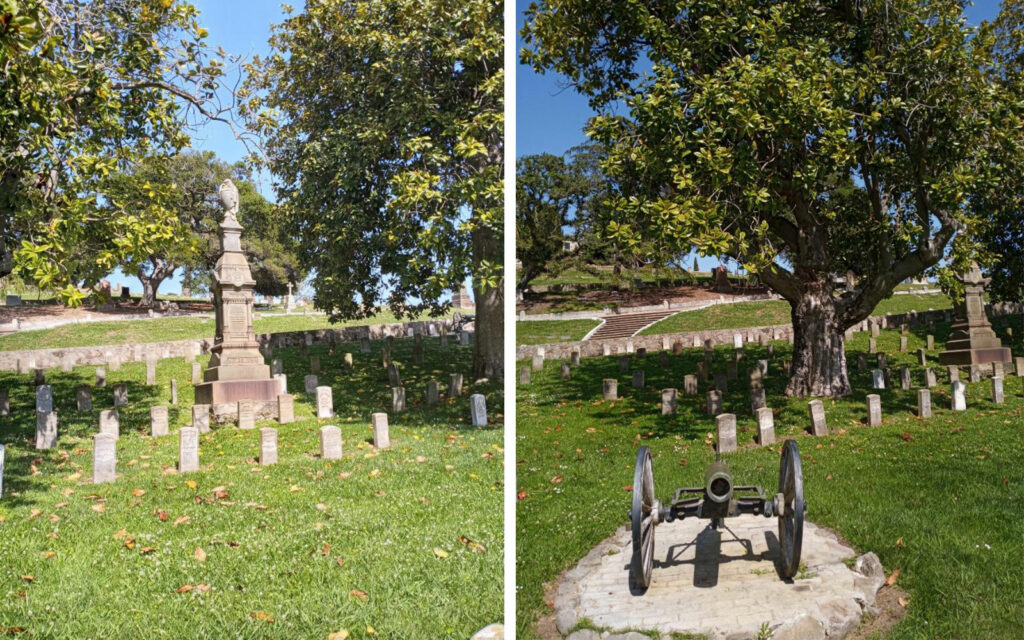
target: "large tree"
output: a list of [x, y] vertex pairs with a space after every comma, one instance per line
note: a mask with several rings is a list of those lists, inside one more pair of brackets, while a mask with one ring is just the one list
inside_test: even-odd
[[310, 0], [303, 11], [273, 29], [270, 56], [255, 60], [250, 68], [245, 109], [253, 126], [265, 136], [265, 154], [277, 183], [278, 200], [299, 237], [306, 267], [316, 270], [314, 303], [336, 319], [372, 316], [383, 303], [401, 317], [422, 312], [441, 314], [449, 308], [443, 297], [472, 275], [476, 306], [475, 376], [503, 375], [502, 259], [503, 129], [502, 4], [491, 0]]
[[171, 221], [142, 215], [138, 210], [105, 208], [100, 183], [113, 173], [128, 170], [146, 155], [171, 152], [187, 144], [187, 128], [193, 117], [223, 119], [217, 91], [224, 68], [222, 60], [210, 55], [204, 44], [205, 30], [197, 24], [198, 11], [185, 0], [141, 0], [131, 3], [115, 0], [0, 0], [0, 155], [0, 277], [18, 268], [20, 274], [46, 288], [59, 288], [62, 297], [73, 304], [82, 298], [75, 284], [93, 285], [132, 251], [143, 251], [164, 241]]
[[[607, 173], [633, 172], [647, 188], [618, 202], [604, 233], [631, 247], [653, 242], [670, 251], [697, 248], [702, 254], [733, 257], [791, 304], [795, 338], [792, 371], [786, 393], [796, 396], [849, 395], [843, 331], [864, 319], [897, 284], [939, 264], [944, 257], [959, 265], [977, 252], [976, 236], [988, 219], [968, 206], [974, 196], [996, 191], [1007, 166], [1019, 164], [1022, 151], [1018, 96], [999, 80], [990, 27], [968, 28], [960, 0], [689, 0], [673, 3], [645, 0], [611, 4], [564, 0], [532, 4], [527, 14], [523, 60], [539, 70], [557, 71], [588, 97], [599, 115], [590, 122], [589, 135], [614, 147], [605, 166]], [[837, 276], [850, 270], [859, 277], [851, 291], [836, 287]]]
[[567, 223], [573, 202], [572, 177], [564, 159], [560, 156], [546, 153], [521, 157], [516, 162], [516, 255], [521, 265], [517, 278], [517, 289], [526, 290], [531, 281], [549, 269], [555, 259], [563, 254], [563, 243], [565, 239], [562, 228]]

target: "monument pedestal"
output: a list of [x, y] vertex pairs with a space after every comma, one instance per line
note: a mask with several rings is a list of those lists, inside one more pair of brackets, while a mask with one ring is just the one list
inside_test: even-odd
[[956, 307], [956, 318], [950, 328], [950, 334], [946, 344], [946, 350], [939, 354], [939, 364], [966, 366], [996, 363], [1008, 363], [1012, 361], [1011, 349], [1003, 347], [991, 326], [984, 309], [984, 287], [991, 279], [983, 277], [979, 267], [974, 263], [970, 272], [960, 277], [965, 286], [965, 296], [963, 304]]
[[275, 379], [255, 379], [251, 380], [222, 380], [201, 383], [195, 387], [195, 403], [214, 405], [221, 404], [236, 403], [240, 400], [249, 400], [271, 402], [276, 400], [277, 396], [281, 393], [279, 381]]

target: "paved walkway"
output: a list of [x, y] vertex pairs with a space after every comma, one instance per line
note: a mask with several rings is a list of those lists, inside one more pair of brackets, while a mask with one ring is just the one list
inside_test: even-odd
[[585, 339], [589, 340], [599, 340], [625, 338], [631, 337], [650, 324], [680, 312], [680, 309], [618, 315], [610, 314], [602, 317], [605, 323]]
[[[763, 623], [767, 624], [774, 640], [842, 638], [859, 625], [864, 608], [871, 607], [886, 576], [873, 552], [857, 558], [856, 571], [847, 567], [842, 560], [856, 557], [854, 550], [840, 543], [833, 534], [810, 523], [805, 524], [801, 562], [807, 566], [802, 576], [787, 583], [779, 578], [774, 565], [778, 556], [777, 519], [758, 516], [742, 516], [726, 520], [727, 530], [708, 530], [706, 520], [689, 519], [660, 525], [656, 528], [655, 557], [651, 587], [643, 594], [629, 592], [628, 573], [631, 543], [628, 527], [624, 527], [596, 547], [578, 565], [561, 577], [555, 601], [556, 627], [565, 636], [584, 618], [595, 626], [613, 631], [636, 630], [659, 632], [665, 638], [670, 632], [702, 634], [714, 640], [757, 637]], [[570, 640], [584, 640], [588, 635], [579, 631], [569, 636]]]

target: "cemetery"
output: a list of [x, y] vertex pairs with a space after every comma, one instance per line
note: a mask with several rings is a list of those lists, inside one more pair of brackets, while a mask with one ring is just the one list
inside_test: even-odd
[[[1020, 305], [983, 305], [977, 292], [962, 320], [949, 310], [874, 317], [847, 334], [846, 356], [853, 395], [829, 400], [785, 396], [792, 333], [781, 327], [705, 331], [614, 340], [519, 347], [517, 525], [518, 554], [518, 632], [523, 637], [586, 639], [629, 631], [690, 637], [793, 637], [913, 637], [920, 628], [940, 637], [1013, 637], [1024, 608], [1021, 576], [1003, 569], [1017, 554], [1022, 473], [1016, 461], [1024, 451], [1021, 418], [1024, 400]], [[772, 518], [745, 516], [725, 520], [717, 531], [701, 520], [680, 517], [664, 523], [675, 488], [702, 483], [705, 469], [721, 454], [737, 484], [763, 486], [768, 499], [780, 489], [780, 454], [790, 442], [800, 449], [804, 501], [803, 556], [788, 582], [780, 565], [781, 529]], [[641, 505], [652, 503], [661, 514], [637, 557], [637, 530], [630, 525], [639, 490]], [[1010, 350], [985, 363], [946, 365], [947, 359], [970, 350], [972, 335], [978, 353], [992, 348]], [[647, 561], [649, 587], [635, 585], [632, 566]], [[642, 473], [637, 451], [650, 455], [650, 470]], [[695, 508], [675, 497], [675, 513]], [[998, 611], [984, 603], [998, 592]], [[992, 325], [976, 312], [985, 308]]]

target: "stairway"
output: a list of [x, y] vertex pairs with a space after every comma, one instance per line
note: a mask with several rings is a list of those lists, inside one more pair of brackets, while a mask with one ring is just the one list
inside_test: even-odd
[[600, 340], [626, 338], [634, 336], [637, 332], [650, 324], [679, 312], [679, 310], [665, 310], [632, 314], [612, 315], [604, 317], [605, 323], [586, 339], [589, 340]]

